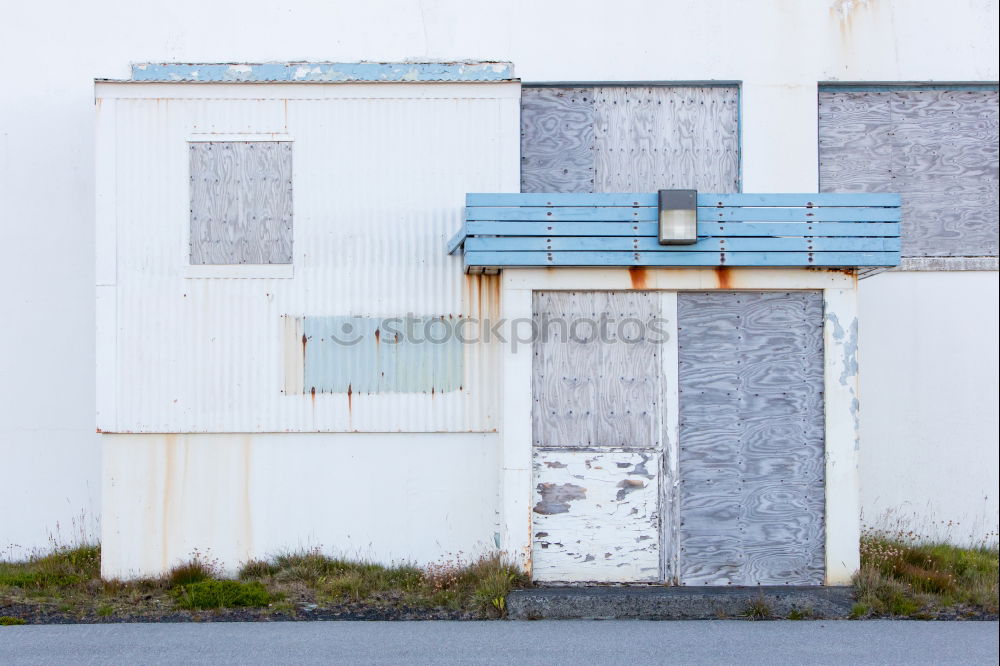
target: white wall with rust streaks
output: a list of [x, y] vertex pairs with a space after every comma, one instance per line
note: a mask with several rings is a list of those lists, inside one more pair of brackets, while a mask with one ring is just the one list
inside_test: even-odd
[[190, 558], [195, 551], [233, 575], [246, 560], [286, 552], [317, 548], [329, 554], [379, 562], [413, 562], [420, 564], [475, 555], [494, 548], [498, 522], [499, 453], [496, 434], [280, 434], [103, 435], [103, 469], [102, 574], [109, 579], [156, 575]]

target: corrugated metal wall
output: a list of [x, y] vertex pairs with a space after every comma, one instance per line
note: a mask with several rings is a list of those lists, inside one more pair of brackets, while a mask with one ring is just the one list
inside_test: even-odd
[[[462, 381], [458, 390], [433, 392], [434, 379], [421, 391], [306, 393], [285, 375], [303, 371], [293, 363], [306, 341], [288, 335], [288, 317], [499, 317], [499, 283], [497, 277], [463, 275], [461, 260], [442, 251], [447, 238], [460, 227], [466, 191], [514, 191], [517, 187], [518, 84], [505, 84], [382, 84], [339, 86], [256, 85], [251, 99], [229, 99], [228, 88], [190, 84], [151, 86], [148, 98], [127, 84], [99, 86], [99, 151], [114, 151], [113, 212], [99, 215], [99, 227], [106, 230], [110, 214], [116, 218], [114, 244], [118, 264], [98, 268], [114, 282], [103, 288], [102, 324], [117, 335], [102, 335], [101, 344], [115, 347], [101, 354], [101, 430], [123, 432], [444, 431], [487, 431], [495, 429], [498, 393], [496, 349], [489, 345], [464, 345]], [[188, 208], [188, 138], [204, 131], [227, 133], [286, 133], [294, 148], [294, 276], [239, 279], [186, 277]], [[99, 183], [99, 193], [112, 191], [108, 183]]]
[[930, 89], [841, 91], [831, 88], [819, 92], [820, 191], [827, 192], [897, 192], [903, 194], [902, 245], [903, 257], [998, 256], [998, 130], [1000, 123], [996, 90]]

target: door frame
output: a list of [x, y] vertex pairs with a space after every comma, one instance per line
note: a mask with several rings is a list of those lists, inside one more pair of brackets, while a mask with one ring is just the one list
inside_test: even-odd
[[[678, 291], [743, 290], [822, 290], [824, 303], [824, 391], [826, 480], [825, 499], [825, 585], [847, 585], [859, 567], [860, 509], [857, 337], [858, 332], [857, 275], [855, 270], [806, 268], [713, 268], [522, 268], [507, 268], [501, 274], [501, 310], [504, 338], [501, 351], [502, 401], [500, 416], [500, 543], [502, 551], [530, 575], [532, 543], [532, 346], [529, 327], [533, 316], [533, 290], [655, 290], [664, 292], [664, 317], [676, 323], [676, 298], [667, 294]], [[677, 339], [674, 333], [664, 346], [666, 437], [663, 456], [676, 455], [678, 399], [676, 387]], [[674, 521], [664, 514], [661, 521], [665, 529], [673, 529]], [[676, 567], [664, 562], [665, 571], [676, 571]], [[676, 538], [675, 532], [660, 538]]]

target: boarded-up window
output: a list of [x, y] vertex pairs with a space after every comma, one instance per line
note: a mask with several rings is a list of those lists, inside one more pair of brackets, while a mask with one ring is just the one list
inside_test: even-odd
[[646, 192], [674, 188], [693, 188], [706, 192], [739, 192], [739, 166], [738, 89], [730, 86], [670, 86], [648, 87], [611, 86], [605, 87], [557, 87], [523, 88], [521, 122], [521, 192]]
[[933, 89], [840, 91], [832, 88], [819, 92], [820, 189], [824, 192], [899, 192], [902, 196], [902, 248], [904, 257], [996, 256], [998, 252], [998, 93], [994, 90], [949, 90]]
[[292, 142], [259, 141], [240, 142], [191, 142], [190, 147], [190, 264], [197, 265], [268, 264], [292, 264]]

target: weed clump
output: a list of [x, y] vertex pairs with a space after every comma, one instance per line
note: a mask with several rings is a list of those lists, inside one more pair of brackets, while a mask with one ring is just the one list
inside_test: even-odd
[[215, 572], [210, 565], [198, 558], [194, 558], [189, 561], [173, 568], [167, 576], [167, 582], [170, 588], [174, 588], [210, 580], [215, 576]]
[[16, 617], [4, 615], [5, 616], [0, 616], [0, 626], [8, 626], [23, 625], [27, 624], [26, 620]]
[[204, 580], [176, 588], [175, 593], [178, 607], [186, 609], [199, 610], [238, 607], [258, 607], [267, 606], [274, 598], [260, 582], [245, 582], [230, 580]]
[[861, 539], [861, 567], [854, 579], [858, 604], [851, 616], [862, 617], [871, 614], [911, 617], [923, 617], [930, 608], [960, 605], [976, 607], [991, 613], [997, 613], [1000, 563], [996, 546], [963, 547], [927, 541], [913, 531], [865, 529]]
[[764, 620], [772, 617], [772, 610], [770, 606], [762, 596], [749, 601], [743, 612], [743, 617], [749, 620]]

